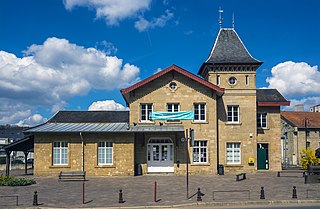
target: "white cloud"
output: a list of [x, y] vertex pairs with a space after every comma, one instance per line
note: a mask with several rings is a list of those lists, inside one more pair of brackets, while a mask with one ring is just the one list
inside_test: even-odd
[[270, 83], [268, 88], [274, 88], [279, 90], [284, 96], [291, 97], [296, 97], [315, 94], [320, 94], [320, 73], [317, 66], [311, 66], [304, 62], [294, 63], [296, 62], [289, 61], [281, 63], [272, 68], [271, 72], [272, 76], [267, 78], [266, 82]]
[[157, 70], [152, 74], [155, 74], [163, 70], [162, 68], [157, 68]]
[[310, 107], [320, 104], [320, 96], [312, 96], [314, 97], [310, 97], [299, 99], [290, 99], [290, 106], [284, 108], [284, 110], [291, 111], [293, 111], [295, 109], [295, 105], [302, 104], [304, 106], [304, 110], [307, 111], [311, 110], [310, 109]]
[[85, 95], [92, 89], [98, 89], [109, 90], [126, 87], [138, 81], [140, 71], [138, 67], [123, 62], [123, 60], [113, 56], [107, 56], [105, 53], [94, 48], [87, 48], [70, 43], [67, 39], [49, 38], [41, 45], [31, 45], [25, 52], [25, 56], [21, 58], [16, 57], [15, 55], [4, 51], [0, 51], [0, 124], [11, 123], [30, 117], [32, 109], [39, 107], [50, 107], [55, 111], [64, 107], [67, 100], [75, 96]]
[[169, 10], [166, 10], [164, 14], [157, 18], [154, 18], [150, 21], [146, 20], [144, 17], [140, 16], [138, 21], [135, 22], [135, 28], [140, 32], [146, 31], [146, 30], [155, 28], [156, 27], [164, 27], [169, 20], [173, 18], [174, 14]]
[[104, 18], [108, 25], [115, 25], [119, 23], [119, 21], [135, 16], [139, 12], [143, 11], [148, 10], [151, 2], [151, 0], [64, 0], [64, 4], [66, 9], [71, 10], [76, 7], [86, 7], [95, 9], [96, 13], [96, 18]]
[[130, 109], [126, 107], [125, 107], [121, 104], [117, 103], [113, 100], [107, 100], [103, 101], [98, 101], [94, 102], [90, 105], [88, 109], [89, 111], [98, 110], [108, 110], [121, 111], [125, 111]]
[[45, 118], [41, 115], [39, 114], [35, 114], [31, 116], [30, 116], [27, 118], [23, 120], [21, 120], [15, 125], [24, 126], [33, 126], [41, 124], [47, 121], [47, 118]]

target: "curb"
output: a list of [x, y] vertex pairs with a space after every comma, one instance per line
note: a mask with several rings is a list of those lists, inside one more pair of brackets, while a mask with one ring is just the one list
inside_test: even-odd
[[242, 201], [220, 202], [200, 202], [190, 203], [171, 205], [156, 205], [134, 206], [124, 206], [102, 207], [47, 207], [43, 206], [27, 207], [11, 207], [9, 208], [16, 209], [20, 208], [31, 209], [61, 209], [65, 208], [72, 209], [82, 208], [91, 209], [136, 209], [157, 208], [181, 208], [191, 206], [205, 206], [220, 207], [231, 206], [229, 207], [236, 206], [246, 206], [250, 205], [252, 206], [256, 205], [258, 206], [265, 205], [263, 206], [272, 205], [277, 205], [282, 204], [280, 205], [302, 204], [320, 204], [320, 199], [318, 200], [270, 200], [264, 201], [266, 200], [258, 201]]

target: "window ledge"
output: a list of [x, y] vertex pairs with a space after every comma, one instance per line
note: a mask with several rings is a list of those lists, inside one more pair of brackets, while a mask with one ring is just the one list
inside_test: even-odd
[[210, 122], [206, 121], [193, 121], [190, 123], [195, 124], [208, 124]]
[[225, 122], [225, 125], [242, 125], [242, 123], [240, 122]]
[[140, 125], [155, 125], [155, 122], [153, 121], [147, 122], [149, 121], [142, 121], [141, 123], [141, 121], [137, 124]]
[[228, 164], [224, 165], [224, 167], [244, 167], [244, 165], [242, 164]]
[[210, 166], [210, 163], [191, 163], [193, 164], [189, 164], [192, 166]]
[[94, 168], [116, 168], [116, 166], [114, 165], [95, 165]]
[[181, 121], [177, 122], [166, 121], [163, 123], [168, 124], [182, 124], [182, 122]]
[[71, 168], [71, 166], [67, 165], [50, 165], [49, 168]]

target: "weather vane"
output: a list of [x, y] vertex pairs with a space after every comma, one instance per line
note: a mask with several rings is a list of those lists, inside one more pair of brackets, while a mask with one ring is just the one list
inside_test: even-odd
[[219, 24], [221, 29], [222, 27], [222, 20], [223, 20], [222, 16], [223, 10], [222, 11], [221, 6], [218, 11], [219, 13]]
[[232, 27], [234, 30], [235, 23], [234, 12], [232, 15]]

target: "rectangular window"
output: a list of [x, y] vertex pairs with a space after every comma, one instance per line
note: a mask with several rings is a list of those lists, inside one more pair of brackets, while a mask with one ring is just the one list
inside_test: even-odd
[[206, 121], [206, 104], [204, 103], [197, 103], [195, 104], [194, 105], [194, 120], [197, 121]]
[[[180, 105], [177, 103], [168, 103], [167, 106], [167, 112], [179, 112], [180, 108]], [[180, 120], [168, 120], [168, 122], [180, 122]]]
[[260, 128], [267, 128], [267, 113], [258, 113], [257, 116], [257, 127]]
[[153, 110], [153, 105], [151, 104], [141, 104], [140, 107], [140, 120], [143, 122], [148, 122], [152, 121], [151, 118], [151, 114]]
[[227, 106], [227, 121], [230, 122], [235, 122], [233, 123], [239, 122], [239, 106]]
[[227, 151], [226, 155], [227, 160], [227, 164], [240, 164], [241, 162], [241, 156], [240, 143], [227, 143], [227, 147], [226, 151]]
[[247, 75], [245, 77], [245, 81], [247, 87], [249, 84], [249, 76]]
[[194, 141], [193, 152], [193, 162], [196, 163], [206, 163], [208, 162], [208, 158], [207, 153], [208, 153], [207, 148], [207, 141]]
[[68, 143], [66, 142], [53, 142], [53, 165], [68, 165]]
[[220, 85], [220, 75], [217, 75], [216, 78], [216, 85]]
[[98, 142], [98, 165], [112, 165], [113, 163], [113, 144], [112, 142], [108, 142], [104, 141], [102, 142]]

